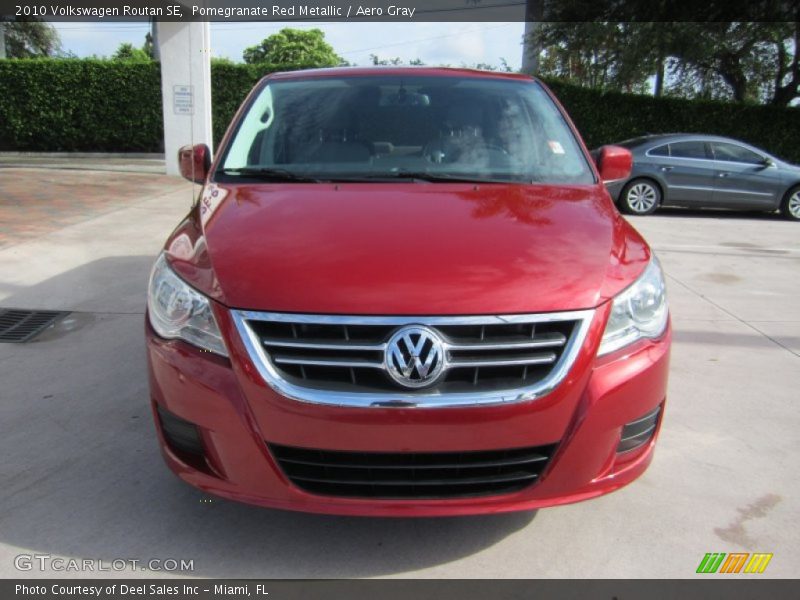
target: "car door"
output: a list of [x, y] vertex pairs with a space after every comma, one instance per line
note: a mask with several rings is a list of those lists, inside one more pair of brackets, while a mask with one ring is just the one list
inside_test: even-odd
[[666, 184], [663, 205], [704, 206], [711, 203], [715, 170], [706, 143], [701, 140], [689, 140], [669, 143], [652, 149], [647, 153], [657, 173]]
[[714, 158], [715, 171], [713, 201], [714, 205], [727, 208], [754, 209], [776, 207], [781, 183], [779, 171], [774, 165], [765, 161], [766, 157], [738, 144], [727, 142], [711, 142], [710, 144]]

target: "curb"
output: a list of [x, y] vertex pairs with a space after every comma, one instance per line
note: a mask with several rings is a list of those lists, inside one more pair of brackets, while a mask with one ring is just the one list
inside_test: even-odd
[[112, 153], [90, 152], [28, 152], [0, 151], [0, 158], [26, 158], [77, 159], [87, 158], [90, 159], [101, 159], [105, 158], [122, 159], [133, 159], [164, 160], [165, 156], [163, 153]]

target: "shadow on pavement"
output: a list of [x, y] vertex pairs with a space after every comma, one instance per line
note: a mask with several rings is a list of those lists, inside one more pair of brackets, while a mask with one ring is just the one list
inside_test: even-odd
[[777, 212], [749, 211], [741, 211], [721, 209], [692, 209], [664, 207], [659, 209], [647, 218], [658, 217], [683, 217], [713, 219], [755, 220], [762, 221], [789, 221]]
[[[534, 512], [492, 516], [426, 519], [344, 518], [275, 511], [212, 499], [178, 481], [164, 465], [158, 451], [148, 403], [143, 334], [143, 314], [100, 311], [74, 314], [28, 344], [0, 344], [0, 370], [4, 387], [0, 404], [0, 543], [10, 546], [4, 553], [50, 554], [93, 559], [181, 559], [194, 561], [194, 571], [175, 574], [209, 577], [310, 577], [343, 578], [399, 574], [443, 564], [480, 552], [528, 526], [536, 516]], [[30, 298], [40, 298], [39, 309], [76, 282], [105, 282], [109, 272], [121, 279], [142, 280], [153, 258], [125, 256], [98, 260], [45, 281], [3, 301], [3, 306], [24, 306]], [[61, 572], [15, 571], [11, 555], [0, 569], [2, 577], [59, 576]], [[113, 294], [134, 293], [133, 286], [117, 285]]]

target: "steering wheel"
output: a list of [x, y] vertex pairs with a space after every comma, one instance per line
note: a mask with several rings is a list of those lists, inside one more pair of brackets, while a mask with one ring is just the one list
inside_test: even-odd
[[455, 162], [458, 160], [458, 156], [466, 150], [472, 150], [476, 149], [496, 153], [508, 158], [509, 154], [506, 149], [496, 144], [483, 142], [479, 142], [473, 146], [462, 147], [454, 146], [453, 149], [457, 152], [455, 155], [455, 160], [447, 160], [452, 157], [452, 153], [448, 152], [446, 146], [439, 141], [426, 144], [422, 152], [423, 157], [429, 162], [436, 164]]

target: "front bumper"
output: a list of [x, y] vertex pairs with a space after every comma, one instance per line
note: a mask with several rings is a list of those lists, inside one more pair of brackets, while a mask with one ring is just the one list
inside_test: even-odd
[[[379, 516], [424, 516], [493, 513], [534, 509], [584, 500], [616, 490], [638, 477], [650, 463], [661, 418], [639, 446], [619, 445], [625, 427], [665, 404], [670, 340], [670, 329], [658, 340], [642, 342], [601, 359], [594, 357], [607, 316], [607, 308], [598, 309], [585, 343], [565, 380], [549, 395], [533, 401], [497, 406], [450, 408], [354, 408], [308, 404], [281, 397], [264, 383], [244, 348], [227, 311], [217, 310], [217, 319], [230, 348], [230, 361], [178, 341], [160, 339], [147, 324], [146, 332], [151, 398], [162, 453], [170, 469], [185, 481], [211, 494], [262, 506], [319, 513]], [[290, 481], [270, 451], [268, 444], [333, 451], [415, 453], [486, 451], [557, 444], [554, 454], [536, 483], [511, 493], [440, 499], [349, 498], [308, 493]], [[203, 454], [193, 454], [168, 441], [162, 415], [171, 414], [196, 426], [202, 444]]]

